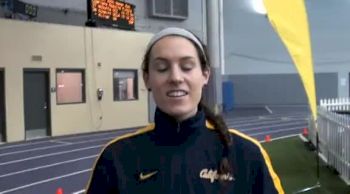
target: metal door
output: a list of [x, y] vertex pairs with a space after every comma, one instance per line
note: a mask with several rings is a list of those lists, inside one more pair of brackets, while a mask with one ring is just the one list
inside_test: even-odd
[[5, 114], [5, 92], [4, 75], [4, 71], [0, 69], [0, 142], [3, 141], [7, 141], [5, 140], [6, 134], [5, 136], [6, 119]]
[[50, 135], [50, 106], [49, 97], [49, 81], [48, 70], [24, 70], [24, 101], [25, 123], [26, 139], [31, 139], [45, 136]]

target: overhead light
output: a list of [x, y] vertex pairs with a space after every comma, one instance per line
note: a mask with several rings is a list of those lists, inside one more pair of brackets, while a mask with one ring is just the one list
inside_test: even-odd
[[263, 0], [250, 0], [249, 3], [251, 8], [255, 13], [265, 15], [267, 14], [267, 12], [263, 2]]

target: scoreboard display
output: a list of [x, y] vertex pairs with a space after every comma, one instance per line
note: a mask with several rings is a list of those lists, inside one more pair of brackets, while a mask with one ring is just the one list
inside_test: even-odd
[[96, 23], [98, 25], [110, 26], [124, 29], [129, 30], [134, 30], [135, 28], [135, 17], [134, 12], [135, 6], [131, 4], [115, 0], [91, 0], [91, 14], [92, 18]]
[[12, 11], [16, 13], [18, 13], [29, 16], [29, 17], [33, 18], [37, 16], [37, 13], [38, 7], [34, 5], [23, 2], [18, 0], [16, 0], [12, 1], [13, 5], [12, 6], [13, 10]]

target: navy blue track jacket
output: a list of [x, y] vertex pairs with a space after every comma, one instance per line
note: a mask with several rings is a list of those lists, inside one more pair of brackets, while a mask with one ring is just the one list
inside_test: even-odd
[[232, 167], [232, 173], [219, 174], [218, 168], [223, 152], [223, 146], [216, 131], [206, 119], [203, 111], [199, 111], [195, 116], [180, 123], [176, 122], [172, 117], [157, 109], [155, 116], [155, 123], [134, 133], [120, 137], [110, 142], [103, 150], [96, 162], [87, 189], [86, 194], [212, 194], [216, 193], [239, 194], [280, 194], [284, 193], [279, 179], [272, 168], [270, 160], [266, 152], [257, 141], [235, 130], [230, 130], [233, 142], [229, 150], [229, 160]]

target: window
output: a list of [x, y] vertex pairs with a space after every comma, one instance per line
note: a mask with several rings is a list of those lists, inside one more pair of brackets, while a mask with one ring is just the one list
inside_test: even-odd
[[113, 75], [114, 101], [138, 100], [137, 74], [137, 70], [124, 70], [118, 69], [113, 71]]
[[169, 18], [174, 19], [183, 19], [181, 20], [187, 19], [188, 15], [188, 0], [148, 0], [150, 1], [149, 5], [150, 11], [150, 16], [153, 17]]
[[85, 89], [84, 70], [70, 69], [58, 69], [56, 72], [56, 96], [57, 104], [63, 104], [80, 103], [84, 103], [85, 101]]

